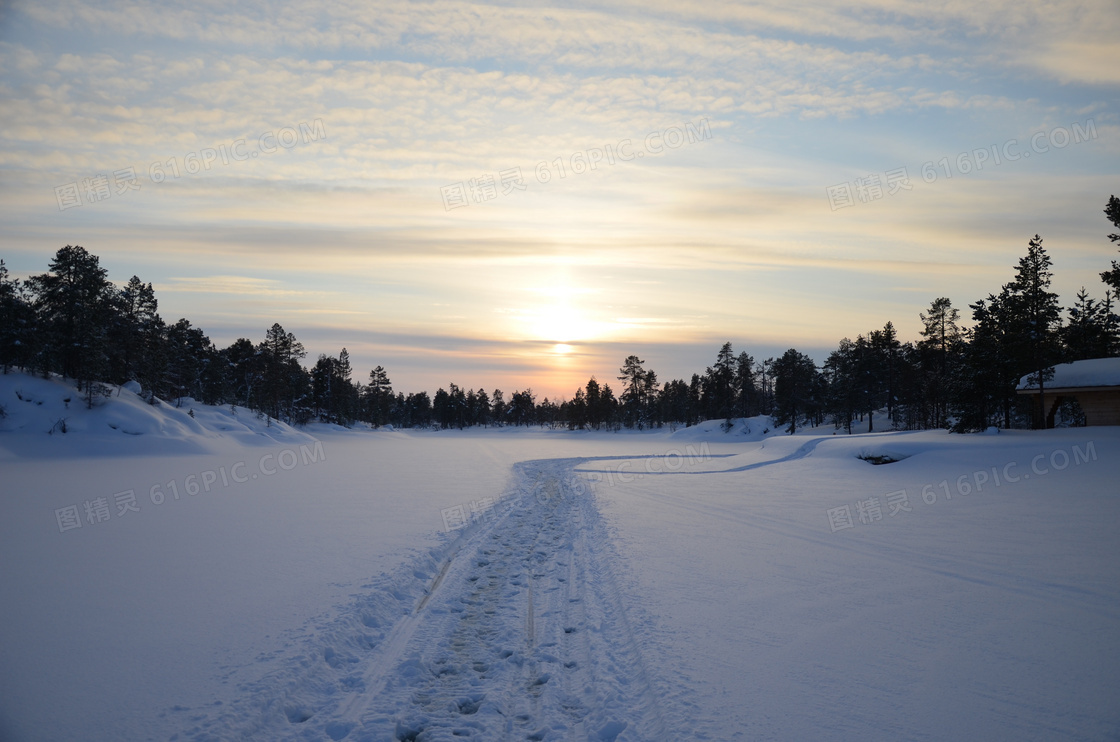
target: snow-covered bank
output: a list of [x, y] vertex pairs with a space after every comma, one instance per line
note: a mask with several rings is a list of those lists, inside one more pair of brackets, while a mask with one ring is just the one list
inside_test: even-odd
[[[10, 459], [2, 462], [4, 516], [0, 526], [0, 737], [6, 740], [418, 739], [676, 740], [787, 739], [1106, 739], [1120, 734], [1120, 715], [1111, 701], [1120, 685], [1120, 496], [1120, 428], [1098, 428], [960, 436], [937, 432], [858, 435], [745, 433], [724, 434], [716, 427], [632, 434], [531, 431], [364, 432], [311, 428], [315, 438], [257, 446], [222, 437], [216, 454]], [[74, 506], [82, 526], [64, 528], [57, 511]], [[480, 522], [448, 533], [448, 512]], [[116, 495], [132, 492], [137, 510], [123, 509]], [[111, 517], [87, 507], [103, 497]]]
[[52, 457], [65, 458], [128, 455], [169, 455], [218, 453], [231, 444], [269, 446], [280, 443], [307, 444], [315, 441], [312, 437], [281, 422], [260, 417], [250, 410], [205, 405], [188, 398], [170, 403], [161, 399], [150, 405], [137, 394], [139, 387], [133, 383], [120, 387], [105, 387], [108, 396], [97, 396], [91, 409], [71, 381], [54, 376], [48, 379], [23, 373], [0, 374], [0, 407], [5, 412], [0, 418], [0, 460]]

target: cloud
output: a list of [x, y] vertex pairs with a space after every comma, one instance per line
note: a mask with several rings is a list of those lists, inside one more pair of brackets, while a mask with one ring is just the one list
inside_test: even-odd
[[[28, 37], [0, 42], [0, 153], [4, 250], [22, 259], [77, 240], [102, 257], [107, 268], [154, 281], [168, 316], [183, 314], [213, 333], [280, 322], [333, 352], [344, 344], [403, 366], [470, 369], [489, 373], [578, 375], [610, 368], [624, 345], [694, 347], [721, 338], [821, 346], [892, 320], [913, 324], [923, 296], [953, 295], [959, 306], [999, 287], [1027, 236], [1041, 229], [1081, 261], [1069, 280], [1093, 279], [1095, 232], [1073, 223], [1101, 218], [1083, 206], [1110, 189], [1106, 163], [1119, 145], [1109, 87], [1116, 84], [1115, 4], [872, 0], [691, 4], [621, 0], [591, 7], [513, 7], [453, 1], [232, 4], [62, 2], [16, 6]], [[921, 165], [1090, 116], [1096, 117], [1099, 140], [1012, 164], [923, 183]], [[825, 187], [904, 165], [915, 189], [832, 212]], [[142, 189], [61, 211], [53, 188], [133, 166]], [[561, 299], [595, 332], [563, 360], [553, 357], [530, 324], [563, 324]], [[646, 136], [705, 120], [711, 138], [658, 152], [645, 148]], [[266, 152], [261, 137], [321, 121], [323, 136]], [[482, 179], [519, 167], [526, 189], [485, 197]], [[441, 187], [463, 185], [466, 205], [448, 211]], [[568, 284], [553, 296], [527, 290], [562, 280]], [[591, 170], [585, 162], [592, 151], [614, 154]], [[615, 158], [624, 140], [642, 156]]]
[[1120, 86], [1120, 46], [1115, 39], [1120, 28], [1116, 28], [1108, 41], [1088, 43], [1081, 41], [1060, 41], [1045, 45], [1040, 54], [1028, 56], [1030, 64], [1064, 83], [1081, 83], [1095, 85]]
[[188, 293], [227, 294], [239, 296], [262, 296], [270, 298], [282, 298], [298, 296], [307, 296], [310, 292], [285, 288], [280, 281], [255, 277], [222, 275], [213, 275], [209, 276], [183, 277], [172, 277], [153, 286], [161, 293]]

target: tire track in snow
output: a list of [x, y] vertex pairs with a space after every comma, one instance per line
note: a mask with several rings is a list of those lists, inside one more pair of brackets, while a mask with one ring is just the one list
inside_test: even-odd
[[426, 605], [428, 601], [438, 588], [445, 576], [454, 558], [454, 553], [444, 561], [439, 573], [426, 593], [415, 609], [414, 613], [419, 613]]
[[655, 691], [614, 576], [616, 555], [594, 499], [572, 468], [587, 459], [528, 461], [514, 467], [514, 485], [491, 521], [471, 526], [446, 546], [412, 565], [367, 586], [378, 590], [359, 599], [356, 608], [323, 627], [305, 654], [290, 657], [283, 668], [246, 687], [250, 694], [221, 709], [200, 715], [182, 737], [199, 742], [252, 739], [366, 742], [535, 741], [546, 742], [675, 742], [688, 734], [667, 732]]
[[369, 684], [344, 715], [352, 730], [344, 739], [433, 741], [440, 740], [572, 740], [602, 742], [677, 739], [668, 735], [613, 575], [608, 537], [589, 496], [571, 489], [573, 461], [544, 461], [519, 464], [520, 490], [513, 505], [492, 524], [471, 538], [445, 566], [418, 610], [412, 636], [390, 661], [384, 685]]
[[[787, 455], [748, 464], [728, 469], [695, 471], [687, 470], [652, 470], [648, 468], [640, 473], [644, 476], [664, 476], [685, 475], [700, 476], [743, 472], [806, 458], [824, 441], [832, 439], [829, 437], [820, 437], [809, 440]], [[598, 457], [585, 459], [581, 461], [595, 461], [610, 460], [621, 461], [655, 457], [627, 455], [612, 457]], [[618, 470], [606, 469], [579, 468], [578, 473], [617, 474]], [[736, 454], [707, 454], [707, 458], [730, 458]]]

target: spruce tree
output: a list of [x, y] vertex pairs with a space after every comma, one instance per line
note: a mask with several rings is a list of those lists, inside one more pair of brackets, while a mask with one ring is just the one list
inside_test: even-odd
[[1037, 383], [1039, 390], [1039, 411], [1042, 417], [1035, 420], [1038, 426], [1046, 427], [1046, 411], [1043, 407], [1045, 384], [1053, 375], [1052, 365], [1060, 358], [1059, 331], [1061, 324], [1061, 311], [1058, 295], [1050, 290], [1052, 261], [1042, 246], [1042, 238], [1037, 234], [1028, 243], [1028, 254], [1019, 260], [1015, 279], [1003, 289], [1008, 295], [1012, 319], [1016, 326], [1017, 334], [1012, 343], [1013, 351], [1029, 372], [1031, 383]]
[[1087, 359], [1111, 357], [1120, 352], [1120, 318], [1114, 313], [1111, 293], [1107, 293], [1103, 302], [1097, 302], [1089, 296], [1083, 286], [1077, 295], [1074, 306], [1068, 309], [1069, 321], [1061, 330], [1061, 336], [1064, 360], [1068, 362]]

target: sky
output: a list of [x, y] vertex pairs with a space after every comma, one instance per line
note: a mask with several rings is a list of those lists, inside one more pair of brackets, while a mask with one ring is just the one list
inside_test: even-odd
[[1054, 260], [1054, 286], [1068, 307], [1082, 285], [1097, 299], [1105, 295], [1098, 275], [1117, 256], [1102, 209], [1120, 189], [1120, 3], [928, 0], [705, 2], [324, 2], [17, 2], [0, 5], [0, 255], [17, 278], [43, 272], [59, 247], [78, 243], [97, 256], [118, 286], [134, 275], [154, 284], [164, 319], [188, 318], [221, 347], [242, 336], [258, 342], [276, 321], [307, 346], [308, 362], [347, 347], [360, 382], [374, 365], [384, 365], [397, 392], [433, 391], [450, 383], [567, 398], [592, 375], [612, 382], [626, 355], [637, 354], [664, 381], [704, 371], [724, 341], [762, 361], [793, 346], [822, 362], [838, 341], [894, 322], [902, 340], [919, 339], [919, 312], [944, 295], [969, 319], [968, 304], [1000, 290], [1036, 232]]

